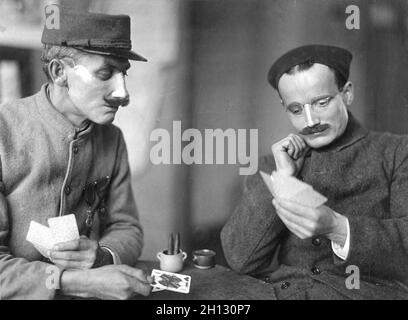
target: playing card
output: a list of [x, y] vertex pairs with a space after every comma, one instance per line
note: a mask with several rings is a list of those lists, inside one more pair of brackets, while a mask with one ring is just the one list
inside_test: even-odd
[[265, 183], [270, 191], [274, 197], [279, 198], [290, 200], [299, 204], [310, 207], [314, 208], [318, 207], [326, 202], [328, 199], [316, 191], [308, 184], [297, 179], [297, 178], [280, 174], [278, 172], [274, 171], [271, 176], [261, 171], [261, 175]]
[[53, 247], [55, 243], [50, 228], [44, 226], [34, 221], [31, 221], [27, 235], [26, 240], [33, 244], [36, 249], [45, 257], [48, 257], [46, 252]]
[[294, 177], [281, 174], [275, 171], [271, 174], [273, 187], [277, 197], [284, 199], [292, 200], [294, 198], [299, 194], [306, 189], [313, 187], [301, 181]]
[[310, 188], [308, 184], [300, 185], [293, 181], [292, 179], [297, 180], [297, 179], [289, 176], [285, 176], [280, 174], [274, 171], [271, 176], [262, 171], [260, 171], [261, 176], [263, 179], [269, 190], [275, 198], [276, 197], [286, 199], [290, 199], [298, 193], [299, 193], [305, 188]]
[[151, 275], [153, 279], [153, 288], [162, 289], [182, 293], [189, 293], [190, 289], [191, 280], [191, 276], [181, 274], [173, 273], [155, 269], [153, 269]]
[[308, 188], [303, 190], [298, 194], [296, 195], [291, 199], [292, 201], [305, 206], [313, 208], [316, 208], [324, 204], [328, 199], [324, 196], [319, 193], [312, 188]]
[[77, 225], [75, 215], [71, 214], [70, 215], [62, 216], [48, 219], [48, 223], [51, 227], [47, 227], [38, 223], [34, 221], [30, 221], [30, 226], [26, 238], [26, 240], [33, 244], [36, 249], [44, 256], [48, 258], [47, 251], [52, 249], [56, 243], [79, 239], [79, 234]]
[[79, 233], [75, 216], [74, 214], [65, 215], [57, 217], [49, 218], [48, 221], [55, 243], [64, 242], [79, 239]]

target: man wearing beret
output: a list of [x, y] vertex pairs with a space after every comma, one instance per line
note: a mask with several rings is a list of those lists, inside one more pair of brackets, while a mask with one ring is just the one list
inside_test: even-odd
[[[127, 152], [121, 131], [111, 124], [119, 107], [129, 104], [129, 96], [125, 82], [126, 73], [130, 66], [129, 60], [146, 61], [143, 57], [131, 51], [129, 16], [88, 13], [75, 13], [60, 7], [60, 28], [44, 27], [42, 42], [44, 46], [42, 57], [43, 65], [48, 81], [36, 95], [0, 105], [0, 294], [2, 299], [52, 299], [61, 295], [115, 299], [124, 299], [136, 294], [149, 295], [151, 279], [140, 270], [133, 267], [141, 253], [143, 242], [143, 234], [132, 191]], [[44, 258], [26, 238], [31, 220], [46, 225], [49, 218], [74, 213], [81, 236], [79, 240], [60, 243], [47, 252], [48, 258]], [[50, 271], [57, 269], [58, 273], [57, 285], [49, 285]]]
[[353, 85], [348, 79], [352, 54], [343, 48], [320, 45], [309, 45], [294, 49], [285, 54], [274, 63], [268, 75], [269, 82], [277, 90], [289, 120], [297, 132], [273, 144], [272, 154], [260, 159], [260, 170], [270, 173], [275, 170], [287, 176], [293, 176], [309, 184], [316, 190], [328, 198], [326, 203], [314, 209], [285, 199], [273, 199], [259, 173], [246, 179], [242, 199], [222, 230], [221, 237], [226, 258], [231, 267], [238, 272], [262, 277], [267, 284], [273, 286], [277, 299], [408, 299], [408, 136], [385, 133], [371, 132], [362, 127], [349, 111], [353, 101]]

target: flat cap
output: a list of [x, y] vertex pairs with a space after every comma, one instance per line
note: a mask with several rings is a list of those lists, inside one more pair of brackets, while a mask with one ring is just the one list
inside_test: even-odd
[[350, 66], [352, 55], [348, 50], [339, 47], [322, 45], [309, 45], [296, 48], [286, 53], [276, 60], [270, 69], [268, 75], [268, 81], [276, 90], [278, 87], [278, 83], [281, 76], [295, 66], [302, 63], [309, 62], [324, 64], [336, 70], [348, 81]]
[[[46, 16], [41, 42], [47, 44], [71, 47], [90, 53], [106, 55], [133, 60], [143, 61], [147, 61], [147, 59], [136, 53], [131, 50], [130, 27], [130, 17], [127, 15], [114, 15], [86, 12], [77, 12], [65, 7], [56, 5], [50, 5], [56, 10], [51, 12], [59, 17]], [[49, 23], [47, 19], [55, 18], [54, 23]]]

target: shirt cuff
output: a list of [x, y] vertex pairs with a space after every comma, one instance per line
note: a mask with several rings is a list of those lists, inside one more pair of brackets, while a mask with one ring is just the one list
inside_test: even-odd
[[343, 247], [336, 243], [332, 241], [331, 242], [333, 252], [341, 259], [344, 260], [346, 260], [348, 256], [350, 247], [350, 228], [348, 218], [347, 220], [347, 225], [346, 223], [347, 229], [347, 235], [345, 243]]
[[112, 256], [113, 260], [113, 264], [116, 265], [121, 264], [119, 256], [110, 249], [108, 247], [102, 246], [101, 247], [101, 248], [106, 249]]

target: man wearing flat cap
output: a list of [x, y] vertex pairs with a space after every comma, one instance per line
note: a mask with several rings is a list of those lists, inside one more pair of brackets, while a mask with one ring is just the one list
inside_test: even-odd
[[273, 286], [277, 299], [408, 299], [408, 136], [385, 133], [371, 132], [362, 127], [349, 111], [353, 100], [353, 85], [348, 79], [352, 54], [343, 48], [320, 45], [309, 45], [294, 49], [283, 55], [273, 64], [268, 75], [268, 81], [277, 90], [289, 120], [297, 132], [273, 144], [271, 155], [260, 158], [259, 170], [270, 173], [274, 171], [302, 180], [329, 199], [326, 203], [315, 209], [292, 201], [278, 198], [273, 199], [259, 173], [248, 177], [245, 182], [242, 199], [222, 230], [221, 238], [227, 261], [235, 271], [261, 277], [269, 285]]
[[[143, 233], [133, 195], [126, 147], [122, 133], [112, 122], [119, 107], [129, 105], [129, 96], [125, 82], [126, 73], [130, 66], [129, 60], [146, 61], [143, 57], [131, 51], [130, 16], [72, 12], [60, 6], [60, 27], [55, 29], [45, 26], [42, 37], [43, 48], [42, 61], [48, 81], [36, 95], [0, 105], [0, 293], [2, 299], [52, 299], [61, 295], [115, 299], [124, 299], [136, 294], [149, 295], [151, 279], [140, 270], [133, 267], [141, 253], [143, 242]], [[49, 218], [74, 214], [81, 237], [77, 240], [59, 243], [43, 257], [26, 238], [31, 220], [46, 226]], [[50, 285], [50, 271], [59, 270], [56, 285]]]

